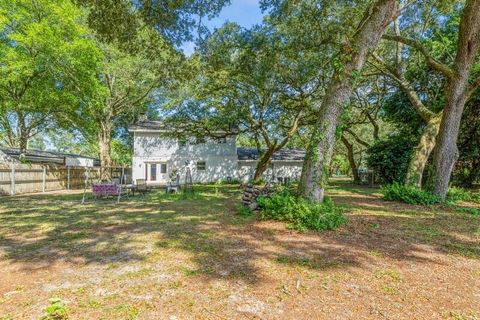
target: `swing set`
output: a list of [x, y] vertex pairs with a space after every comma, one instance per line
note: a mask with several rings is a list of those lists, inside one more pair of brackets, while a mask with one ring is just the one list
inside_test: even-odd
[[[101, 168], [97, 175], [93, 174], [91, 169], [89, 167], [85, 172], [84, 190], [81, 203], [84, 204], [87, 200], [87, 190], [91, 187], [93, 199], [95, 201], [100, 198], [107, 198], [109, 197], [116, 198], [116, 203], [120, 202], [122, 195], [127, 194], [128, 190], [128, 186], [126, 182], [125, 167], [110, 167], [108, 168]], [[113, 176], [114, 170], [121, 169], [119, 173], [120, 176], [114, 178], [109, 182], [102, 181], [102, 170], [111, 170], [110, 176]]]

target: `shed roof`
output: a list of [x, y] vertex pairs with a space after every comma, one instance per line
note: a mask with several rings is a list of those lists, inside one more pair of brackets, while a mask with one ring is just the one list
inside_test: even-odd
[[[28, 149], [25, 154], [26, 160], [34, 162], [46, 162], [51, 163], [64, 164], [65, 158], [69, 157], [74, 158], [80, 158], [93, 159], [95, 163], [98, 159], [92, 157], [75, 154], [52, 151], [49, 151], [33, 149]], [[21, 153], [19, 148], [3, 147], [0, 146], [0, 152], [13, 159], [18, 159]]]

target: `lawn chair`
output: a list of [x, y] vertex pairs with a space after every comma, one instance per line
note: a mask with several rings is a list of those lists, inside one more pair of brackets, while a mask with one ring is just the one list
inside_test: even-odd
[[147, 186], [146, 181], [145, 179], [136, 179], [136, 190], [139, 194], [144, 195], [148, 192], [150, 191], [149, 187]]
[[170, 181], [166, 188], [166, 193], [178, 193], [180, 189], [180, 177], [177, 173], [175, 183], [171, 182]]

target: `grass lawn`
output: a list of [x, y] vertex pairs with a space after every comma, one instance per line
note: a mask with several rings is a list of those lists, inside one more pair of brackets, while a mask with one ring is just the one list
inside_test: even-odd
[[66, 302], [70, 319], [405, 319], [480, 319], [480, 217], [441, 207], [423, 207], [383, 201], [374, 189], [356, 187], [336, 182], [329, 191], [335, 202], [345, 208], [350, 223], [335, 231], [301, 233], [287, 229], [284, 224], [235, 215], [240, 196], [238, 188], [233, 186], [200, 186], [194, 196], [166, 195], [159, 191], [146, 196], [126, 199], [117, 205], [112, 200], [80, 205], [81, 194], [0, 197], [0, 319], [38, 319], [50, 298], [59, 298]]

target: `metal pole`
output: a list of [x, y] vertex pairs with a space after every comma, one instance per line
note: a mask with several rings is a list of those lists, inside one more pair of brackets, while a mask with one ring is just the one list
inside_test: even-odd
[[46, 168], [44, 165], [43, 169], [42, 182], [42, 192], [45, 192], [46, 186]]
[[70, 166], [67, 166], [67, 190], [70, 190]]
[[11, 166], [11, 195], [15, 195], [15, 165], [12, 161]]

